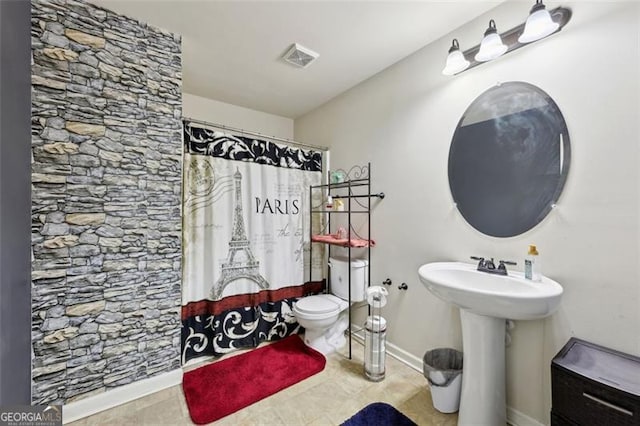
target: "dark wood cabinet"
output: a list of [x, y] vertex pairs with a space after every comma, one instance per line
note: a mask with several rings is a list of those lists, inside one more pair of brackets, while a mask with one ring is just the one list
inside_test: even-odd
[[552, 385], [552, 401], [551, 426], [573, 425], [580, 426], [640, 426], [640, 358], [596, 345], [573, 337], [554, 358], [551, 365]]

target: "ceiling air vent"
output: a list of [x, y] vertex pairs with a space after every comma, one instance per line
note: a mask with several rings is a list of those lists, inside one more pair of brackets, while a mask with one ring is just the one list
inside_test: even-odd
[[305, 68], [311, 64], [314, 60], [318, 58], [319, 54], [311, 50], [296, 43], [294, 43], [287, 52], [283, 55], [283, 59], [287, 62], [297, 67]]

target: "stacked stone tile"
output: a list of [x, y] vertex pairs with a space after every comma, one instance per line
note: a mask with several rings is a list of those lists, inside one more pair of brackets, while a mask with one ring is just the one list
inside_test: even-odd
[[68, 0], [36, 0], [32, 2], [32, 287], [33, 403], [67, 403], [179, 367], [181, 252], [181, 50], [180, 37], [83, 2]]

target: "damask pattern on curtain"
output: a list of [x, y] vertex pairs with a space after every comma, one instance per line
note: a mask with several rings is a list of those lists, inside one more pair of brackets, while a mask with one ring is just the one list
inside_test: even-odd
[[[298, 297], [323, 291], [324, 280], [310, 281], [309, 242], [310, 211], [309, 186], [320, 184], [322, 175], [322, 153], [198, 127], [185, 122], [184, 129], [185, 156], [184, 163], [183, 247], [182, 362], [204, 355], [218, 356], [241, 348], [254, 347], [263, 341], [281, 339], [298, 332], [299, 326], [292, 312], [293, 303]], [[322, 277], [321, 265], [323, 256], [322, 250], [313, 250], [313, 277]]]

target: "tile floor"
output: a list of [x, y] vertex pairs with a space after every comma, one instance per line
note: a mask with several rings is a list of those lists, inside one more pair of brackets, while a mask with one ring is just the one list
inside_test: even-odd
[[[421, 374], [388, 355], [386, 359], [386, 378], [380, 382], [371, 382], [363, 376], [363, 346], [353, 341], [353, 359], [347, 359], [347, 348], [328, 356], [325, 370], [307, 379], [212, 424], [233, 426], [244, 425], [339, 425], [371, 402], [385, 402], [391, 404], [419, 425], [438, 426], [456, 426], [457, 414], [442, 414], [433, 409], [426, 380]], [[175, 386], [151, 395], [77, 421], [69, 425], [76, 426], [118, 425], [192, 425], [181, 386]]]

